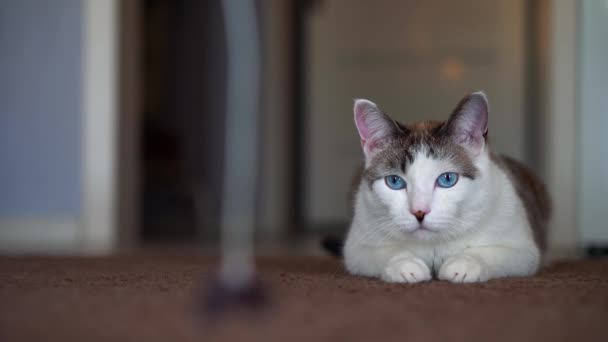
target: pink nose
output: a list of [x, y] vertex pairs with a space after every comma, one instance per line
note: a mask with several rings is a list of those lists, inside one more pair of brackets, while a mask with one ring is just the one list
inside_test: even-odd
[[428, 211], [417, 210], [416, 212], [412, 211], [412, 213], [416, 218], [419, 221], [417, 222], [422, 222], [426, 214], [428, 214]]

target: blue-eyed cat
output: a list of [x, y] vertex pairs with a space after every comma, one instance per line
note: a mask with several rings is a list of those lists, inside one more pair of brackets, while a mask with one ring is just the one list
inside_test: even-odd
[[488, 142], [488, 124], [489, 104], [483, 91], [465, 96], [445, 122], [425, 121], [409, 125], [400, 124], [381, 111], [376, 104], [367, 100], [356, 100], [354, 107], [355, 123], [361, 139], [365, 162], [355, 197], [354, 216], [343, 250], [345, 266], [352, 274], [377, 277], [389, 282], [416, 283], [436, 278], [457, 283], [486, 281], [493, 278], [532, 275], [537, 271], [545, 245], [545, 234], [550, 214], [549, 198], [541, 181], [527, 168], [515, 160], [493, 153]]

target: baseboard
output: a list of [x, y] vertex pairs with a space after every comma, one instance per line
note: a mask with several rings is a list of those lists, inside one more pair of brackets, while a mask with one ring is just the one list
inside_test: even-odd
[[48, 253], [69, 253], [76, 252], [82, 248], [82, 239], [79, 233], [79, 218], [0, 218], [0, 253], [15, 254]]

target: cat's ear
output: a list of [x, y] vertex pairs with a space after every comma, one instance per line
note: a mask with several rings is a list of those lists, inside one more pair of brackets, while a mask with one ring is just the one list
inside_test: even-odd
[[381, 111], [376, 104], [368, 100], [362, 99], [356, 99], [354, 105], [354, 117], [356, 126], [358, 130], [364, 152], [367, 158], [373, 153], [389, 138], [401, 131], [398, 125], [388, 116]]
[[462, 146], [474, 155], [478, 155], [483, 151], [488, 130], [488, 119], [489, 107], [486, 95], [481, 91], [477, 91], [463, 98], [456, 107], [452, 113], [445, 126], [448, 135], [452, 138], [454, 142]]

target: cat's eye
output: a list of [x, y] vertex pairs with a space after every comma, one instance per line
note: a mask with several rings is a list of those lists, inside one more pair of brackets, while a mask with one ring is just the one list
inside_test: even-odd
[[438, 186], [444, 188], [448, 188], [452, 187], [457, 183], [458, 179], [458, 174], [454, 172], [447, 172], [442, 174], [438, 177], [436, 182]]
[[399, 176], [395, 175], [390, 175], [385, 177], [385, 182], [388, 187], [394, 190], [400, 190], [406, 188], [406, 183], [404, 179]]

